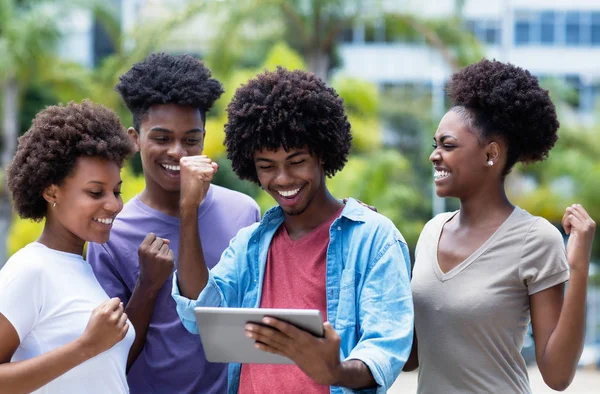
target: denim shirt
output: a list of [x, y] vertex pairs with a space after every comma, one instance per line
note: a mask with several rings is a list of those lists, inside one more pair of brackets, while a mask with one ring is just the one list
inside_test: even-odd
[[[328, 319], [341, 338], [340, 360], [359, 359], [368, 366], [379, 387], [357, 391], [333, 386], [329, 389], [331, 393], [385, 393], [397, 378], [410, 353], [413, 336], [414, 311], [410, 285], [410, 260], [407, 246], [402, 236], [389, 219], [362, 206], [355, 200], [349, 199], [340, 216], [332, 222], [326, 261], [326, 295]], [[240, 230], [221, 257], [220, 262], [210, 271], [207, 285], [195, 301], [180, 296], [176, 273], [173, 278], [172, 294], [183, 325], [192, 333], [199, 333], [193, 310], [198, 306], [229, 307], [259, 307], [260, 303], [269, 246], [276, 231], [283, 222], [284, 216], [280, 206], [269, 210], [260, 222]], [[229, 364], [229, 393], [237, 393], [242, 364]]]

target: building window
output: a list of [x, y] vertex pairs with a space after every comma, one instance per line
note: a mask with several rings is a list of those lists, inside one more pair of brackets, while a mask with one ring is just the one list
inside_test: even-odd
[[533, 35], [533, 31], [534, 23], [536, 18], [536, 14], [532, 12], [522, 11], [517, 11], [515, 14], [514, 41], [516, 46], [527, 45], [532, 44], [534, 39]]
[[555, 29], [555, 23], [556, 25], [555, 17], [555, 13], [552, 11], [546, 11], [540, 13], [540, 40], [541, 44], [545, 45], [549, 45], [554, 44], [556, 40]]
[[565, 19], [565, 44], [569, 46], [576, 46], [581, 44], [581, 29], [580, 12], [567, 12]]
[[479, 19], [477, 20], [470, 20], [466, 22], [466, 26], [468, 30], [472, 32], [475, 37], [486, 44], [491, 45], [500, 45], [501, 34], [500, 23], [496, 20], [491, 20]]
[[600, 12], [593, 12], [591, 13], [590, 36], [590, 42], [592, 46], [600, 46]]

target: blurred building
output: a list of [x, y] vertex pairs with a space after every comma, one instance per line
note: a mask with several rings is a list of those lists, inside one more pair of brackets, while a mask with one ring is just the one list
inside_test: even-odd
[[[460, 12], [467, 27], [485, 46], [486, 57], [506, 61], [525, 68], [540, 77], [554, 77], [565, 82], [578, 92], [573, 104], [583, 117], [589, 116], [600, 104], [600, 1], [596, 0], [419, 0], [365, 2], [377, 4], [380, 12], [408, 12], [427, 18], [448, 18]], [[340, 51], [343, 65], [340, 71], [349, 75], [363, 78], [384, 86], [420, 85], [434, 90], [449, 78], [452, 70], [443, 60], [439, 53], [422, 43], [390, 42], [386, 40], [385, 18], [380, 19], [374, 33], [370, 33], [361, 22], [344, 35]]]
[[[62, 17], [60, 21], [60, 27], [62, 36], [58, 43], [58, 55], [62, 58], [74, 61], [88, 67], [95, 67], [106, 56], [115, 52], [115, 43], [112, 41], [101, 20], [88, 9], [72, 7], [70, 12]], [[118, 19], [121, 14], [121, 9], [123, 0], [104, 0], [104, 4], [108, 13], [113, 15], [105, 18], [114, 17]]]

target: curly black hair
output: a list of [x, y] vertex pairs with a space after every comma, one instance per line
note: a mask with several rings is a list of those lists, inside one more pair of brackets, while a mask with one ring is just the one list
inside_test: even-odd
[[466, 109], [465, 118], [485, 138], [498, 136], [504, 140], [508, 147], [506, 166], [503, 173], [508, 174], [516, 162], [532, 162], [544, 160], [558, 139], [557, 134], [559, 124], [554, 106], [547, 91], [539, 86], [537, 78], [522, 68], [494, 60], [483, 59], [482, 61], [469, 65], [453, 75], [447, 89], [451, 101], [459, 112], [461, 107]]
[[312, 73], [296, 70], [292, 71], [279, 67], [274, 71], [265, 71], [238, 88], [227, 108], [228, 122], [225, 126], [225, 143], [228, 157], [232, 162], [232, 168], [240, 178], [259, 183], [254, 164], [255, 151], [283, 149], [287, 150], [305, 147], [322, 161], [326, 176], [332, 176], [344, 167], [350, 150], [352, 138], [349, 123], [344, 110], [343, 101], [335, 91]]
[[140, 132], [140, 123], [150, 107], [159, 104], [174, 104], [182, 106], [190, 106], [199, 109], [205, 122], [205, 115], [224, 91], [220, 82], [211, 77], [211, 72], [202, 62], [189, 55], [174, 55], [163, 53], [155, 53], [149, 55], [143, 60], [133, 65], [131, 69], [120, 77], [120, 81], [115, 87], [133, 116], [133, 127]]
[[29, 130], [19, 138], [17, 150], [13, 159], [7, 170], [7, 185], [12, 195], [14, 207], [20, 217], [38, 221], [46, 217], [47, 203], [43, 196], [44, 189], [54, 184], [59, 185], [73, 172], [78, 157], [101, 157], [116, 163], [121, 167], [124, 161], [134, 153], [134, 147], [117, 115], [106, 107], [85, 100], [80, 104], [71, 102], [66, 105], [50, 106], [39, 112], [34, 119]]

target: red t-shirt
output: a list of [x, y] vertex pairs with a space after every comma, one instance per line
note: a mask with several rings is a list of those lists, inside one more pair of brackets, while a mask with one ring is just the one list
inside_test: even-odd
[[[326, 258], [329, 241], [329, 230], [332, 223], [340, 214], [341, 208], [335, 215], [295, 242], [290, 238], [284, 224], [279, 228], [274, 236], [269, 249], [262, 292], [260, 308], [268, 308], [317, 309], [321, 311], [323, 318], [327, 320], [326, 283]], [[330, 392], [329, 386], [320, 385], [314, 382], [296, 365], [242, 364], [238, 394], [291, 393], [314, 394], [326, 394]]]

